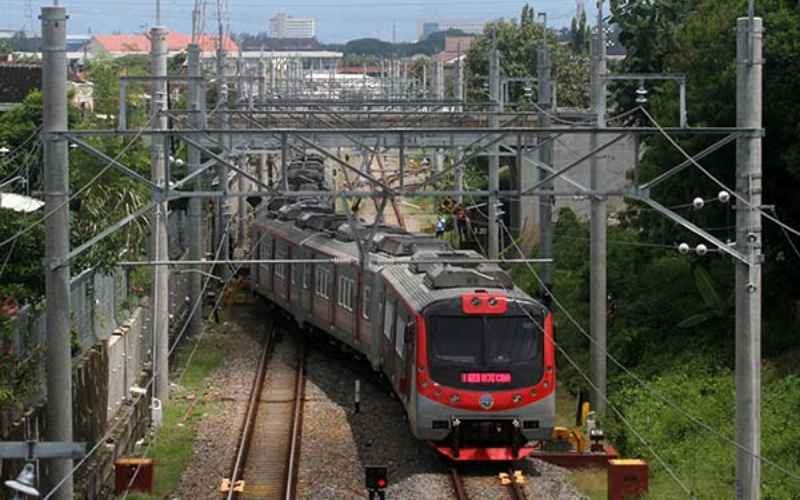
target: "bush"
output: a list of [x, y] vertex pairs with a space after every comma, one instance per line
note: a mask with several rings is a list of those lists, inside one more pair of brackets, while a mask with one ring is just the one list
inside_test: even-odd
[[[612, 392], [612, 403], [622, 410], [626, 418], [699, 499], [735, 498], [735, 447], [693, 423], [683, 415], [662, 402], [641, 386], [628, 381]], [[709, 369], [707, 360], [701, 356], [680, 364], [680, 369], [653, 378], [649, 383], [654, 390], [730, 439], [735, 435], [735, 388], [733, 375], [725, 370]], [[793, 423], [800, 404], [800, 376], [778, 378], [765, 373], [762, 410], [763, 456], [800, 475], [800, 428]], [[606, 424], [610, 438], [625, 456], [646, 458], [651, 464], [651, 495], [655, 498], [682, 498], [683, 492], [651, 452], [620, 419], [611, 416]], [[794, 498], [800, 486], [784, 474], [766, 464], [762, 464], [763, 478], [762, 490], [764, 499], [783, 499]]]

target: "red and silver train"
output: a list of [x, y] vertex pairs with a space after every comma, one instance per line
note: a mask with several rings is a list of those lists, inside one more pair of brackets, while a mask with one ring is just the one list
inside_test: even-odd
[[[346, 218], [318, 201], [281, 202], [275, 199], [263, 209], [252, 228], [253, 254], [257, 259], [287, 262], [255, 265], [250, 271], [253, 289], [282, 308], [304, 328], [318, 329], [367, 357], [373, 368], [385, 375], [405, 409], [413, 436], [431, 443], [439, 453], [457, 461], [516, 460], [532, 453], [531, 443], [551, 437], [555, 415], [555, 363], [552, 315], [545, 307], [515, 286], [508, 274], [473, 251], [456, 251], [442, 240], [382, 225], [362, 245], [369, 255], [362, 267], [354, 231]], [[324, 262], [289, 264], [294, 260]]]

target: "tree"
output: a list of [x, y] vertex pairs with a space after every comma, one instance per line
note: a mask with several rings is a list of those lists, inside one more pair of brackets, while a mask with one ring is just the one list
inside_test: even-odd
[[[664, 2], [651, 9], [644, 9], [636, 2], [617, 2], [614, 18], [620, 25], [630, 56], [624, 63], [624, 72], [659, 72], [686, 73], [689, 77], [687, 100], [690, 117], [694, 125], [715, 126], [733, 126], [736, 122], [735, 52], [736, 36], [734, 28], [737, 18], [747, 11], [747, 1], [696, 0], [688, 9], [676, 9], [676, 2]], [[800, 37], [800, 11], [794, 2], [783, 0], [763, 0], [757, 4], [765, 25], [764, 116], [764, 203], [776, 205], [780, 217], [795, 227], [800, 225], [800, 206], [796, 201], [796, 187], [800, 179], [800, 131], [796, 117], [800, 115], [800, 103], [796, 98], [800, 90], [800, 84], [794, 76], [800, 72], [800, 50], [796, 42]], [[766, 246], [765, 301], [774, 304], [764, 312], [768, 324], [773, 324], [776, 332], [789, 331], [792, 304], [800, 295], [796, 284], [800, 279], [799, 256], [779, 227], [764, 220]], [[697, 196], [715, 196], [720, 188], [696, 169], [689, 169], [657, 189], [654, 194], [659, 201], [668, 205], [683, 204]], [[675, 148], [655, 136], [647, 141], [640, 176], [645, 181], [685, 159]], [[678, 118], [678, 95], [674, 83], [650, 86], [648, 109], [662, 125], [676, 125]], [[692, 219], [703, 227], [726, 228], [716, 234], [724, 238], [735, 238], [732, 228], [735, 218], [733, 210], [713, 207], [692, 214]], [[728, 186], [734, 187], [735, 149], [729, 147], [702, 160], [702, 165]], [[663, 227], [652, 212], [634, 212], [628, 220], [646, 234], [652, 234], [654, 227]], [[697, 151], [710, 144], [711, 139], [695, 137], [679, 141], [687, 151]], [[790, 337], [774, 334], [768, 337], [767, 347], [781, 350]], [[668, 225], [667, 235], [673, 242], [689, 239], [684, 231]], [[726, 297], [730, 295], [731, 278], [718, 280]], [[631, 99], [630, 93], [618, 97], [623, 109]], [[643, 46], [653, 52], [642, 51]]]
[[[502, 74], [513, 77], [534, 77], [536, 73], [536, 51], [544, 42], [544, 32], [542, 26], [532, 22], [522, 26], [506, 21], [500, 21], [487, 24], [483, 35], [478, 37], [473, 43], [467, 56], [466, 69], [469, 75], [488, 75], [488, 55], [492, 45], [492, 33], [496, 39], [501, 56]], [[553, 77], [558, 86], [558, 97], [560, 105], [584, 108], [589, 104], [589, 61], [585, 54], [577, 54], [560, 44], [555, 36], [547, 36], [553, 67]], [[470, 99], [486, 99], [488, 94], [486, 88], [482, 86], [485, 82], [474, 78], [470, 80], [468, 90]], [[512, 87], [512, 100], [520, 99], [524, 91], [522, 86]]]
[[575, 17], [572, 18], [569, 36], [571, 46], [573, 51], [580, 54], [588, 53], [589, 48], [590, 30], [587, 24], [586, 14], [584, 10], [579, 18]]

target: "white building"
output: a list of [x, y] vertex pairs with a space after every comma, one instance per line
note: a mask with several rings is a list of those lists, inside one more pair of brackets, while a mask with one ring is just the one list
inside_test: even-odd
[[313, 38], [316, 34], [316, 22], [315, 18], [307, 17], [297, 17], [289, 16], [284, 13], [278, 13], [270, 19], [270, 36], [273, 38]]
[[422, 40], [436, 32], [451, 30], [459, 30], [467, 34], [476, 35], [482, 34], [485, 26], [488, 21], [485, 19], [419, 19], [417, 22], [417, 39]]

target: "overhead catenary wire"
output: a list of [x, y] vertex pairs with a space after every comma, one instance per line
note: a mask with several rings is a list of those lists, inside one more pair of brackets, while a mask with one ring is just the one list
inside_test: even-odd
[[[113, 434], [119, 426], [132, 418], [133, 414], [126, 419], [118, 420], [104, 435], [73, 467], [69, 474], [61, 479], [53, 488], [52, 490], [43, 497], [43, 500], [47, 500], [94, 455], [97, 451]], [[206, 288], [212, 278], [207, 276], [203, 289], [203, 293], [195, 299], [191, 312], [187, 317], [181, 330], [174, 341], [169, 351], [170, 355], [175, 350], [187, 330], [190, 319], [202, 304], [202, 298]], [[154, 382], [156, 376], [154, 370], [144, 387], [143, 393], [137, 395], [130, 406], [135, 406], [145, 395]], [[221, 243], [217, 248], [215, 255], [215, 260], [219, 257], [222, 247]], [[230, 229], [230, 222], [226, 228], [225, 237]]]
[[[696, 497], [681, 479], [680, 479], [675, 471], [624, 415], [605, 395], [601, 395], [606, 404], [634, 435], [648, 450], [655, 458], [658, 463], [665, 469], [672, 479], [690, 498], [694, 499]], [[591, 379], [568, 354], [555, 339], [552, 335], [551, 341], [561, 354], [586, 381], [589, 385], [599, 393], [597, 386], [593, 383]], [[515, 306], [538, 328], [542, 335], [546, 335], [545, 330], [536, 319], [531, 316], [530, 312], [517, 301], [510, 301], [510, 304]], [[509, 231], [509, 237], [515, 242]], [[522, 255], [521, 249], [517, 248]], [[509, 230], [504, 225], [507, 232]]]
[[785, 230], [797, 236], [800, 236], [800, 230], [795, 229], [773, 216], [764, 211], [762, 207], [755, 207], [743, 196], [726, 185], [715, 176], [690, 155], [678, 143], [655, 119], [646, 109], [642, 108], [642, 112], [644, 113], [654, 126], [668, 141], [677, 150], [700, 171], [716, 184], [727, 191], [740, 202], [752, 209], [756, 210], [765, 218], [776, 224]]
[[[225, 292], [232, 282], [238, 271], [243, 266], [240, 264], [229, 276], [223, 285], [212, 309], [208, 316], [209, 321], [219, 308], [222, 302]], [[205, 328], [194, 344], [192, 349], [176, 382], [180, 383], [187, 371], [199, 346], [207, 331]], [[130, 493], [130, 489], [141, 469], [141, 465], [137, 465], [128, 483], [125, 494], [121, 500], [126, 500]], [[170, 353], [176, 348], [181, 337], [188, 327], [189, 322], [194, 310], [188, 317], [181, 332], [174, 343]], [[146, 458], [155, 440], [151, 440], [141, 455]], [[223, 236], [227, 238], [232, 225], [231, 221], [229, 220]], [[205, 289], [211, 279], [209, 276], [206, 280], [201, 297], [204, 295]], [[256, 247], [268, 236], [264, 234], [255, 246]], [[219, 244], [217, 252], [217, 256], [223, 247]]]
[[[8, 238], [0, 242], [0, 247], [6, 246], [29, 232], [42, 223], [87, 190], [107, 172], [113, 167], [114, 162], [118, 161], [136, 141], [146, 129], [145, 127], [139, 129], [135, 135], [131, 139], [120, 151], [114, 158], [113, 161], [109, 161], [100, 171], [78, 190], [72, 194], [62, 203], [55, 207], [38, 219]], [[151, 116], [150, 123], [151, 123], [153, 118]]]
[[[758, 460], [773, 467], [793, 479], [800, 481], [800, 475], [791, 471], [774, 461], [749, 449], [737, 441], [723, 434], [673, 401], [662, 394], [624, 365], [614, 356], [605, 349], [602, 353], [614, 364], [649, 394], [679, 413], [696, 425], [717, 438], [737, 448]], [[526, 263], [529, 270], [544, 291], [551, 297], [553, 302], [564, 314], [580, 333], [592, 343], [596, 345], [596, 341], [563, 305], [554, 294], [552, 290], [547, 286], [530, 263]], [[524, 257], [524, 253], [512, 236], [511, 240], [518, 253]], [[510, 232], [506, 225], [501, 223], [505, 231], [511, 236]]]

